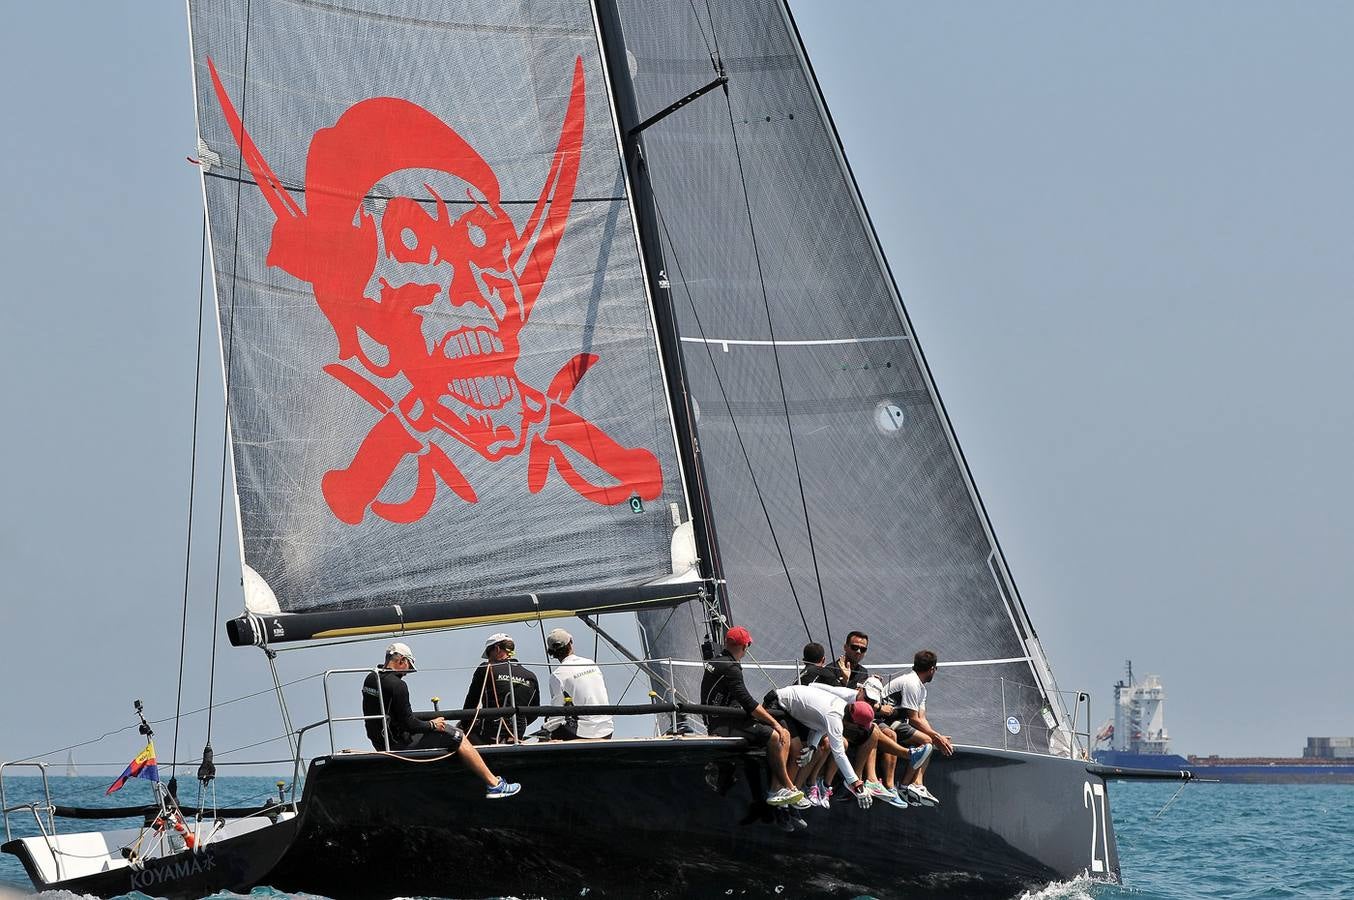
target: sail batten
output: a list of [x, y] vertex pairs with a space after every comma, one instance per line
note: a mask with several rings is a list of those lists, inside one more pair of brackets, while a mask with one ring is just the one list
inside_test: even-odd
[[394, 603], [405, 609], [553, 591], [627, 591], [672, 575], [674, 531], [689, 509], [595, 25], [587, 3], [420, 3], [191, 0], [190, 14], [200, 152], [228, 394], [233, 466], [244, 564], [258, 576], [253, 594], [275, 600], [280, 613], [365, 610]]

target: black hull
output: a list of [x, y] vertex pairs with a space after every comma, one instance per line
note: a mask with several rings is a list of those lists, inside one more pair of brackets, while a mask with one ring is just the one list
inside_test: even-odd
[[[137, 891], [154, 896], [197, 897], [225, 889], [241, 893], [258, 884], [345, 900], [407, 896], [449, 897], [706, 897], [734, 890], [738, 896], [915, 897], [923, 894], [1008, 897], [1027, 887], [1084, 874], [1117, 882], [1119, 870], [1104, 779], [1077, 761], [970, 747], [932, 763], [926, 781], [942, 805], [902, 810], [878, 802], [869, 811], [841, 799], [829, 810], [806, 810], [807, 830], [788, 834], [775, 824], [766, 805], [754, 802], [750, 781], [762, 782], [763, 759], [727, 739], [686, 738], [562, 743], [482, 748], [491, 769], [524, 786], [514, 799], [486, 800], [482, 784], [454, 759], [435, 760], [436, 752], [403, 754], [350, 753], [314, 759], [309, 770], [298, 818], [211, 845], [199, 856], [210, 863], [183, 871], [185, 855], [148, 863], [144, 873], [124, 869], [51, 884], [42, 883], [16, 841], [4, 848], [19, 854], [37, 887], [108, 897]], [[705, 781], [708, 763], [732, 765], [739, 777], [727, 794], [717, 794]]]
[[184, 852], [163, 858], [148, 859], [140, 870], [127, 867], [49, 883], [43, 880], [40, 870], [22, 842], [17, 840], [5, 844], [0, 850], [17, 855], [36, 889], [44, 891], [68, 891], [73, 894], [113, 897], [139, 892], [153, 897], [187, 900], [225, 891], [246, 893], [254, 886], [267, 883], [268, 876], [286, 852], [295, 837], [297, 819], [291, 819], [231, 838], [214, 842], [197, 853]]
[[[523, 784], [523, 793], [509, 800], [485, 801], [480, 784], [454, 760], [422, 764], [370, 753], [316, 759], [307, 778], [303, 820], [295, 843], [267, 882], [275, 887], [353, 900], [408, 895], [455, 897], [659, 897], [708, 896], [735, 888], [740, 896], [915, 896], [929, 888], [1005, 897], [1024, 887], [1092, 871], [1092, 841], [1101, 867], [1094, 876], [1118, 880], [1118, 861], [1102, 779], [1075, 761], [973, 748], [933, 763], [927, 780], [942, 806], [901, 810], [880, 803], [868, 811], [840, 801], [830, 811], [806, 810], [809, 830], [790, 834], [763, 819], [766, 807], [752, 804], [743, 754], [724, 741], [686, 739], [490, 748], [484, 753], [494, 771]], [[739, 782], [723, 797], [705, 782], [705, 765], [718, 760], [737, 764]]]

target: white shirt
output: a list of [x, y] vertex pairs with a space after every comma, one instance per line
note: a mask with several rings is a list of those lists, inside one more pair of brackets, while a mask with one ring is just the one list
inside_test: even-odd
[[[608, 705], [609, 701], [605, 683], [600, 669], [593, 661], [575, 654], [570, 654], [550, 673], [551, 705], [564, 706], [564, 696], [570, 697], [574, 706]], [[613, 716], [608, 715], [578, 715], [577, 734], [583, 738], [599, 738], [612, 734], [614, 730]], [[552, 732], [565, 723], [565, 716], [552, 716], [545, 719], [544, 728]]]
[[853, 702], [856, 693], [854, 689], [834, 688], [820, 684], [804, 686], [796, 685], [778, 689], [776, 693], [777, 700], [790, 716], [814, 731], [810, 738], [811, 745], [815, 747], [825, 734], [828, 739], [829, 747], [847, 784], [854, 785], [858, 779], [847, 753], [843, 733], [843, 717], [848, 699], [837, 692], [845, 691]]
[[891, 679], [885, 687], [885, 696], [890, 698], [897, 694], [898, 699], [894, 706], [924, 713], [927, 694], [927, 688], [915, 671], [909, 671], [904, 674]]

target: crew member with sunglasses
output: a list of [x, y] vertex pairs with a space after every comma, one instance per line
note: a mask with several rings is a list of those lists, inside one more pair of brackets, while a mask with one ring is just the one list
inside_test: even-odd
[[[540, 694], [537, 676], [514, 659], [516, 642], [507, 633], [495, 633], [485, 641], [484, 660], [475, 670], [463, 705], [463, 709], [533, 706], [539, 705]], [[535, 717], [519, 716], [488, 720], [473, 715], [459, 723], [473, 744], [514, 743], [526, 736], [528, 726]]]
[[859, 687], [869, 677], [869, 672], [863, 661], [868, 650], [869, 636], [859, 631], [850, 631], [843, 646], [843, 653], [827, 668], [828, 672], [838, 677], [844, 686]]

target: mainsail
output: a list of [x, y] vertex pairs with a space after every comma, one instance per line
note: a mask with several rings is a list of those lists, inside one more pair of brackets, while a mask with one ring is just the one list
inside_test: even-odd
[[[937, 719], [959, 740], [999, 747], [1015, 727], [1039, 750], [1062, 742], [1048, 724], [1065, 721], [1048, 668], [978, 499], [855, 187], [791, 20], [779, 0], [717, 0], [696, 4], [618, 0], [640, 120], [724, 73], [728, 87], [687, 105], [642, 133], [643, 151], [676, 315], [732, 617], [753, 630], [759, 659], [797, 660], [804, 643], [816, 639], [835, 653], [849, 629], [870, 634], [873, 662], [909, 662], [914, 650], [930, 646], [945, 660], [980, 664], [944, 669], [931, 689]], [[701, 623], [679, 613], [641, 613], [652, 656], [690, 657], [700, 644]]]
[[195, 0], [190, 7], [197, 108], [248, 604], [257, 615], [390, 606], [402, 616], [422, 604], [555, 593], [623, 592], [674, 575], [674, 533], [689, 511], [592, 11], [587, 3], [406, 3], [304, 0]]

